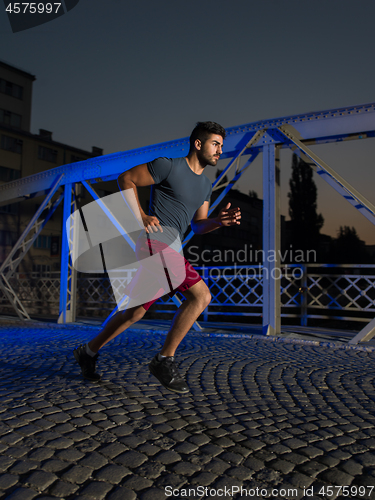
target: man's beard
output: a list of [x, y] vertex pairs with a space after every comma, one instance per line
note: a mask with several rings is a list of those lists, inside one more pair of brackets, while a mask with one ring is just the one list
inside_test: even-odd
[[214, 156], [210, 156], [201, 151], [199, 151], [198, 155], [198, 159], [201, 165], [205, 166], [207, 165], [216, 166], [219, 159], [218, 157]]

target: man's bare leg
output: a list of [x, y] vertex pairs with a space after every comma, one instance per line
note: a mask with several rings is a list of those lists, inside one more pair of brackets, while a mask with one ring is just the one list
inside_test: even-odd
[[89, 348], [92, 352], [96, 353], [106, 344], [128, 328], [133, 324], [143, 318], [146, 312], [143, 306], [137, 306], [124, 311], [120, 311], [114, 315], [101, 332], [93, 339], [88, 344]]
[[169, 332], [163, 347], [160, 353], [154, 357], [149, 366], [151, 373], [169, 390], [179, 393], [185, 393], [189, 391], [185, 381], [180, 375], [174, 361], [173, 357], [178, 346], [195, 321], [207, 306], [211, 300], [211, 296], [208, 288], [202, 280], [194, 285], [184, 293], [186, 300], [179, 308], [175, 315]]
[[96, 365], [97, 353], [101, 347], [114, 338], [144, 316], [146, 311], [141, 305], [124, 311], [120, 311], [113, 317], [99, 334], [86, 345], [82, 346], [82, 345], [73, 351], [74, 357], [81, 367], [83, 376], [84, 378], [97, 383], [102, 377], [96, 372]]
[[211, 299], [211, 295], [207, 286], [202, 279], [201, 280], [183, 293], [186, 299], [177, 311], [173, 319], [171, 327], [167, 336], [163, 347], [160, 353], [165, 356], [174, 356], [176, 350], [178, 346], [199, 316], [209, 304]]

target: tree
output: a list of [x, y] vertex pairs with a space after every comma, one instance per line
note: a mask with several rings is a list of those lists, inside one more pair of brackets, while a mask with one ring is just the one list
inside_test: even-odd
[[345, 227], [340, 226], [337, 238], [332, 241], [330, 255], [330, 262], [334, 263], [353, 264], [367, 263], [371, 260], [364, 243], [359, 237], [354, 227], [344, 226]]
[[317, 189], [313, 177], [313, 170], [302, 159], [298, 159], [297, 155], [293, 154], [292, 165], [292, 175], [290, 181], [290, 193], [288, 193], [289, 201], [289, 213], [291, 220], [291, 233], [290, 237], [294, 250], [300, 249], [305, 252], [308, 250], [316, 250], [318, 247], [320, 230], [325, 222], [322, 215], [317, 213]]

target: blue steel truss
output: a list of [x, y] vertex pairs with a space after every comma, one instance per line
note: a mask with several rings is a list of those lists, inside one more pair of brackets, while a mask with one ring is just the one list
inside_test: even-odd
[[[372, 222], [375, 223], [375, 207], [313, 152], [309, 149], [310, 145], [375, 137], [375, 103], [266, 120], [228, 128], [223, 150], [222, 158], [232, 159], [213, 185], [213, 190], [226, 187], [210, 209], [210, 213], [241, 177], [259, 153], [263, 152], [263, 180], [264, 190], [263, 249], [266, 256], [271, 249], [277, 251], [280, 247], [279, 200], [279, 179], [278, 152], [280, 148], [291, 148], [299, 154], [335, 189]], [[74, 195], [76, 183], [83, 183], [95, 199], [91, 184], [117, 179], [120, 174], [136, 165], [150, 161], [159, 156], [176, 157], [187, 155], [189, 146], [188, 137], [137, 149], [107, 155], [59, 167], [8, 183], [0, 186], [0, 206], [25, 199], [42, 196], [50, 195], [55, 182], [59, 178], [59, 186], [64, 186], [64, 221], [75, 211]], [[75, 276], [70, 263], [66, 227], [62, 243], [60, 321], [66, 322], [75, 320]], [[280, 333], [280, 284], [274, 279], [265, 282], [263, 313], [263, 328], [266, 333], [272, 335]], [[0, 287], [12, 303], [20, 317], [27, 319], [27, 315], [19, 311], [24, 310], [17, 297], [10, 298], [4, 274], [0, 272]], [[354, 340], [355, 342], [367, 340], [375, 334], [375, 318]], [[222, 184], [223, 177], [235, 166], [233, 178], [226, 184]], [[277, 266], [277, 262], [267, 264], [270, 277]], [[239, 168], [241, 156], [249, 157], [243, 168]], [[21, 237], [12, 252], [24, 244]], [[191, 232], [184, 242], [185, 245], [192, 235]], [[74, 227], [69, 236], [74, 238]]]

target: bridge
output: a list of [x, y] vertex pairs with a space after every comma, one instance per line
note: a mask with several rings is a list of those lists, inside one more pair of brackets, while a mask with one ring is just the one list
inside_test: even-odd
[[[311, 145], [371, 138], [375, 133], [375, 103], [361, 105], [266, 120], [228, 128], [222, 158], [229, 160], [227, 166], [213, 184], [213, 190], [222, 189], [221, 193], [210, 208], [210, 213], [240, 179], [260, 153], [263, 157], [263, 249], [266, 256], [271, 249], [280, 258], [280, 178], [279, 153], [281, 148], [289, 148], [303, 159], [323, 179], [371, 222], [375, 224], [375, 206], [310, 149]], [[100, 199], [95, 190], [95, 183], [117, 179], [119, 174], [136, 165], [150, 161], [159, 156], [175, 157], [184, 156], [188, 153], [189, 145], [188, 137], [132, 150], [111, 154], [59, 167], [4, 184], [0, 188], [0, 206], [33, 198], [44, 199], [0, 268], [0, 288], [20, 318], [27, 321], [31, 318], [9, 280], [16, 275], [17, 267], [60, 203], [63, 202], [63, 220], [67, 221], [77, 208], [77, 196], [79, 183], [83, 185], [95, 201]], [[74, 240], [74, 226], [66, 228], [64, 223], [61, 254], [61, 274], [59, 323], [67, 323], [75, 321], [76, 309], [77, 274], [69, 255], [69, 246]], [[262, 283], [263, 289], [262, 312], [263, 334], [272, 336], [281, 334], [280, 280], [272, 279], [280, 265], [277, 258], [271, 262], [264, 262]], [[375, 335], [375, 318], [348, 342], [355, 344], [369, 340]], [[231, 181], [223, 183], [224, 176], [231, 174]], [[175, 296], [174, 303], [179, 306], [179, 299]], [[191, 232], [185, 240], [184, 245], [192, 236]], [[241, 158], [246, 158], [245, 164], [241, 166]], [[194, 327], [199, 330], [200, 326], [197, 322]]]

